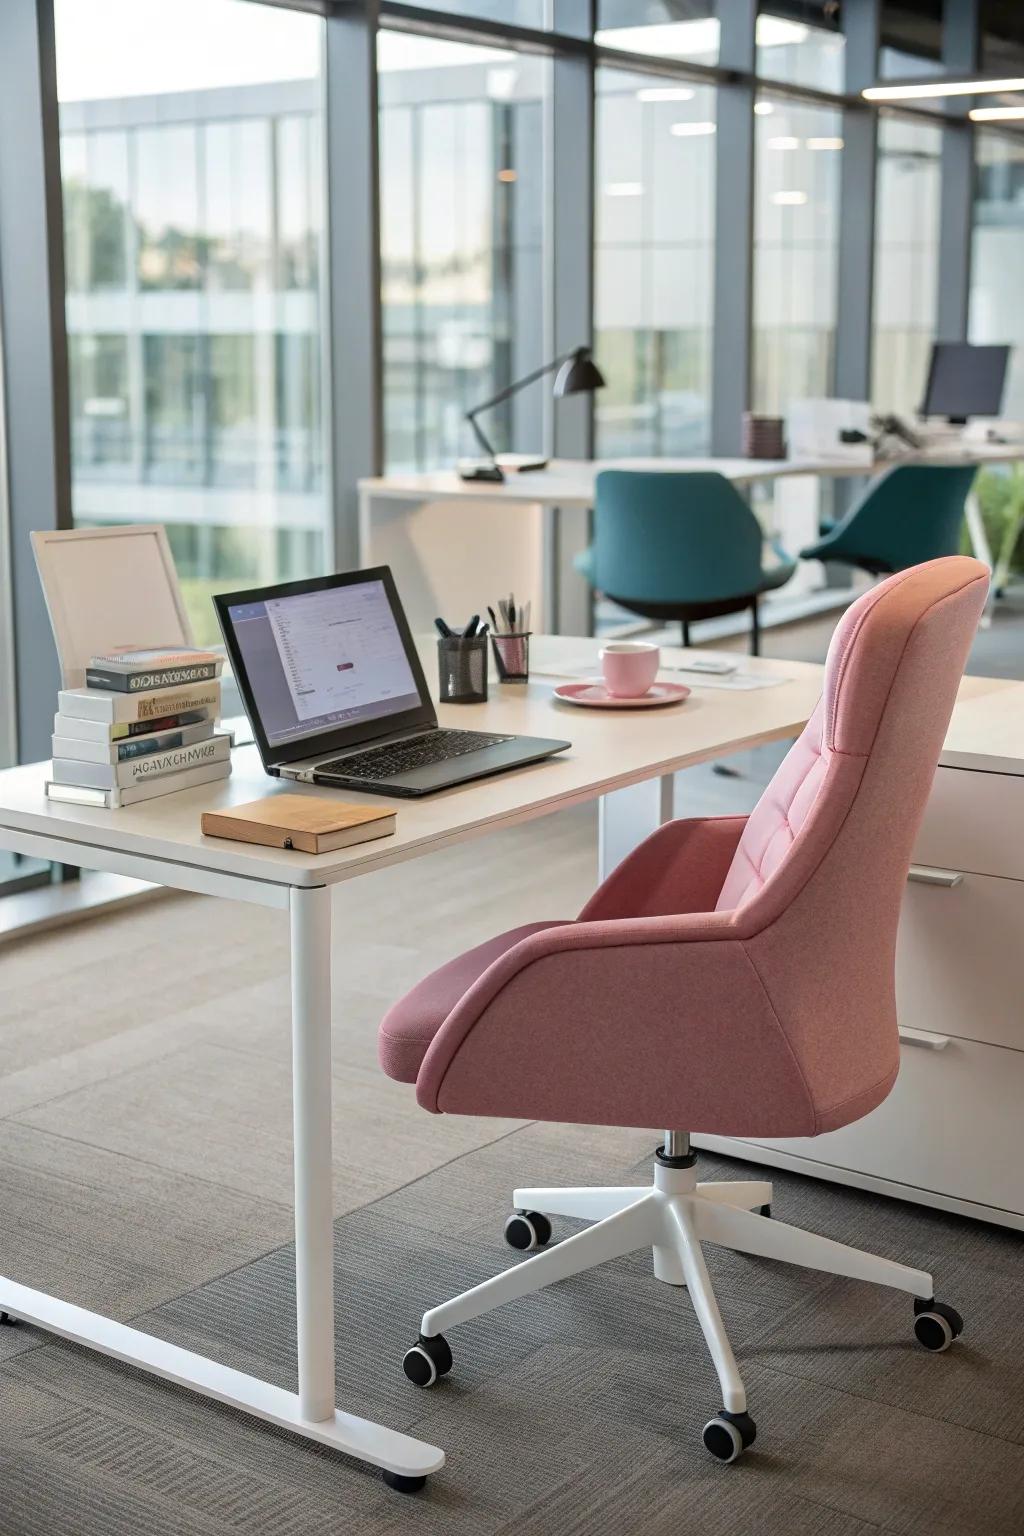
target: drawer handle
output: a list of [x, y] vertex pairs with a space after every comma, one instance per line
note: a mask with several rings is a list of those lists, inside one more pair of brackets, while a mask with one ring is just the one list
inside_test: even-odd
[[944, 1050], [950, 1042], [950, 1037], [932, 1032], [918, 1030], [900, 1025], [898, 1032], [901, 1043], [935, 1051]]
[[957, 871], [938, 869], [916, 865], [911, 865], [908, 874], [908, 880], [928, 885], [950, 889], [955, 888], [961, 884], [964, 878], [963, 874]]

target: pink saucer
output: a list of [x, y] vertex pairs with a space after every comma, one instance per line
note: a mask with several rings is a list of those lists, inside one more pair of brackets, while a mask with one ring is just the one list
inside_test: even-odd
[[650, 708], [682, 702], [690, 695], [690, 688], [680, 683], [656, 681], [642, 696], [627, 698], [614, 697], [608, 691], [602, 679], [593, 679], [585, 681], [561, 684], [553, 690], [555, 696], [568, 703], [587, 707], [606, 708]]

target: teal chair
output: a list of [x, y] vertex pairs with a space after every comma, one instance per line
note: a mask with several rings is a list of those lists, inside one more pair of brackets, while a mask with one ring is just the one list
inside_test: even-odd
[[854, 507], [817, 542], [801, 551], [801, 557], [842, 562], [862, 569], [873, 575], [890, 574], [933, 559], [959, 553], [966, 500], [976, 473], [976, 465], [909, 464], [893, 466], [871, 483]]
[[769, 570], [762, 567], [763, 534], [757, 519], [731, 482], [718, 472], [693, 472], [604, 470], [596, 477], [593, 545], [576, 559], [576, 566], [595, 589], [628, 610], [647, 618], [681, 623], [683, 644], [688, 645], [691, 622], [750, 609], [752, 615], [751, 654], [760, 654], [758, 600], [763, 593], [783, 586], [796, 567], [775, 545], [781, 563]]

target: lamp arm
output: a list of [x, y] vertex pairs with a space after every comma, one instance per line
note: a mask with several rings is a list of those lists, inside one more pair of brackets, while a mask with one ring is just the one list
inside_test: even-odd
[[466, 419], [473, 427], [479, 439], [481, 433], [474, 419], [476, 415], [501, 403], [524, 388], [553, 371], [574, 356], [574, 351], [555, 359], [509, 385], [492, 397], [477, 405], [471, 410], [466, 412]]

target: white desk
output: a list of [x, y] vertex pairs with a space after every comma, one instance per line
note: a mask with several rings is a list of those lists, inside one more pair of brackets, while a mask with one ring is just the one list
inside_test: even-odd
[[[1024, 456], [1021, 446], [981, 444], [939, 447], [866, 466], [837, 458], [769, 460], [691, 458], [582, 460], [553, 460], [544, 471], [512, 474], [501, 484], [465, 483], [453, 471], [397, 474], [359, 481], [360, 564], [391, 566], [414, 630], [425, 630], [439, 612], [456, 622], [479, 607], [480, 601], [510, 589], [535, 599], [535, 623], [557, 633], [584, 633], [590, 627], [589, 589], [571, 570], [571, 556], [589, 543], [589, 516], [597, 473], [606, 468], [671, 471], [718, 471], [740, 487], [763, 481], [799, 481], [787, 493], [791, 503], [777, 532], [791, 554], [818, 538], [817, 479], [874, 475], [894, 462], [964, 463], [1013, 462]], [[976, 498], [968, 499], [967, 518], [974, 553], [991, 568], [993, 563]], [[503, 514], [511, 504], [517, 513], [513, 527]]]
[[[43, 795], [48, 763], [0, 772], [0, 845], [24, 854], [132, 876], [177, 889], [264, 905], [289, 913], [291, 941], [298, 1392], [283, 1389], [6, 1278], [0, 1278], [0, 1310], [402, 1476], [420, 1479], [443, 1466], [443, 1451], [343, 1411], [335, 1403], [332, 1265], [331, 998], [333, 886], [393, 863], [588, 800], [601, 799], [605, 859], [671, 814], [670, 775], [679, 768], [800, 732], [821, 688], [821, 667], [772, 661], [749, 664], [790, 680], [779, 686], [742, 694], [698, 688], [683, 707], [625, 715], [569, 708], [552, 701], [550, 680], [537, 680], [526, 688], [493, 688], [488, 705], [441, 708], [444, 723], [567, 738], [573, 750], [553, 760], [419, 801], [399, 801], [396, 836], [318, 857], [202, 837], [200, 811], [235, 804], [272, 792], [253, 747], [236, 752], [232, 779], [116, 811], [50, 804]], [[537, 639], [536, 658], [579, 656], [582, 641]], [[423, 646], [428, 678], [437, 678], [434, 646]], [[648, 800], [628, 788], [647, 782], [656, 791]], [[607, 834], [623, 811], [629, 827]]]

